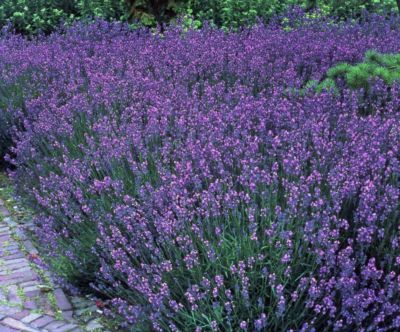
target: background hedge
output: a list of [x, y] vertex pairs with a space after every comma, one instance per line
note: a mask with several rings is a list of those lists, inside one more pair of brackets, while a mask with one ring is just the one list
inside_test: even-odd
[[97, 17], [108, 20], [119, 20], [151, 26], [166, 23], [178, 16], [183, 16], [189, 24], [194, 22], [199, 27], [205, 20], [223, 28], [238, 27], [255, 23], [259, 17], [268, 22], [274, 15], [282, 13], [292, 6], [299, 6], [308, 11], [318, 10], [321, 15], [332, 15], [341, 19], [360, 16], [365, 9], [370, 12], [387, 13], [398, 11], [400, 1], [392, 0], [260, 0], [191, 0], [187, 1], [177, 0], [45, 0], [33, 1], [29, 0], [4, 0], [0, 6], [0, 27], [11, 23], [18, 32], [29, 35], [41, 32], [50, 33], [62, 23], [69, 23], [77, 19], [87, 19]]

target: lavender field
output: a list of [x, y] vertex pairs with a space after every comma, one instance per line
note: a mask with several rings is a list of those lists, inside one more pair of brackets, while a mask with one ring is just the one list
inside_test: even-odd
[[104, 300], [104, 312], [118, 331], [391, 331], [400, 330], [400, 84], [394, 79], [389, 82], [382, 70], [368, 78], [368, 86], [352, 88], [345, 79], [360, 80], [364, 77], [337, 77], [334, 86], [317, 87], [337, 63], [360, 64], [369, 50], [389, 55], [400, 53], [400, 17], [371, 15], [362, 20], [337, 23], [329, 19], [313, 18], [296, 11], [286, 18], [230, 32], [204, 25], [200, 30], [170, 25], [162, 35], [147, 29], [132, 30], [122, 23], [77, 23], [63, 31], [29, 40], [4, 29], [0, 38], [0, 150], [19, 195], [35, 212], [36, 235], [47, 267], [56, 273], [65, 287], [99, 295]]

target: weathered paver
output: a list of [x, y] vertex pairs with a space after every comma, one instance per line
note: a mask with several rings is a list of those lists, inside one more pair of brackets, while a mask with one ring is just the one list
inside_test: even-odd
[[22, 319], [20, 320], [25, 323], [30, 323], [35, 320], [41, 317], [42, 317], [42, 315], [37, 313], [30, 313], [30, 314]]
[[14, 329], [11, 328], [5, 325], [0, 323], [0, 331], [5, 332], [18, 332], [18, 330]]
[[23, 246], [28, 253], [37, 255], [37, 251], [33, 246], [31, 242], [27, 239], [10, 216], [9, 211], [5, 208], [4, 204], [0, 199], [0, 332], [7, 332], [21, 331], [32, 332], [37, 332], [42, 331], [46, 332], [79, 331], [85, 331], [86, 329], [79, 327], [79, 325], [73, 317], [73, 307], [65, 294], [61, 288], [58, 288], [53, 292], [57, 303], [57, 310], [61, 311], [57, 315], [49, 300], [48, 293], [41, 291], [40, 287], [43, 283], [40, 277], [33, 268], [30, 261], [21, 248], [20, 240], [17, 240], [13, 234], [17, 234], [19, 239], [23, 239]]
[[6, 318], [2, 320], [3, 325], [4, 324], [9, 327], [10, 327], [19, 331], [34, 332], [38, 332], [38, 330], [33, 328], [28, 325], [23, 323], [23, 322], [17, 320], [9, 317]]

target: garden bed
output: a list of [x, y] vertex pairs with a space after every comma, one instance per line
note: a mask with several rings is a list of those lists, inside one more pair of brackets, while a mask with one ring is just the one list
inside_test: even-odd
[[394, 79], [389, 86], [379, 75], [368, 78], [363, 89], [350, 87], [338, 76], [334, 89], [327, 86], [316, 89], [310, 82], [323, 82], [329, 69], [342, 62], [352, 65], [362, 62], [369, 49], [384, 54], [400, 53], [399, 17], [368, 16], [363, 22], [336, 22], [296, 12], [281, 24], [257, 25], [231, 33], [206, 26], [198, 30], [172, 25], [162, 34], [143, 29], [131, 30], [126, 24], [98, 21], [92, 24], [77, 23], [64, 32], [31, 40], [6, 32], [0, 40], [0, 95], [1, 142], [16, 190], [35, 211], [35, 232], [48, 264], [67, 284], [102, 295], [105, 314], [122, 329], [145, 331], [178, 331], [397, 330], [400, 326], [399, 170], [400, 140], [399, 84]]

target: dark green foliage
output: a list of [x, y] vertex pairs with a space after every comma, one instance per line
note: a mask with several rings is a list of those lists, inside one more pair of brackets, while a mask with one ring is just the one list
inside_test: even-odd
[[[400, 82], [400, 54], [381, 54], [374, 51], [367, 51], [363, 62], [353, 65], [346, 63], [341, 63], [329, 69], [326, 74], [324, 79], [320, 81], [311, 80], [299, 91], [303, 95], [310, 91], [314, 91], [318, 93], [325, 91], [330, 91], [339, 94], [343, 91], [343, 86], [352, 90], [358, 90], [360, 105], [358, 112], [362, 115], [369, 115], [374, 113], [377, 105], [381, 108], [385, 107], [386, 103], [390, 101], [390, 95], [384, 96], [386, 92], [390, 91], [393, 83]], [[381, 90], [375, 86], [382, 86], [382, 84], [387, 87]]]
[[61, 23], [69, 23], [75, 20], [93, 18], [97, 17], [108, 20], [117, 20], [133, 22], [139, 21], [142, 25], [153, 26], [167, 22], [177, 15], [177, 13], [182, 12], [183, 5], [187, 1], [177, 0], [34, 0], [5, 0], [0, 3], [0, 27], [6, 25], [8, 21], [13, 25], [17, 32], [30, 35], [40, 33], [38, 32], [50, 33]]
[[343, 19], [343, 18], [360, 16], [363, 11], [383, 13], [398, 10], [397, 5], [395, 0], [384, 0], [382, 1], [370, 0], [276, 0], [189, 0], [186, 5], [186, 13], [194, 16], [195, 20], [202, 22], [206, 20], [225, 28], [231, 27], [236, 28], [243, 25], [255, 23], [258, 17], [267, 21], [275, 15], [283, 13], [290, 7], [295, 6], [299, 6], [309, 12], [316, 10], [322, 15], [331, 15]]
[[237, 28], [241, 26], [255, 23], [258, 17], [267, 20], [277, 13], [281, 13], [289, 6], [298, 4], [303, 1], [291, 0], [282, 1], [276, 0], [254, 0], [252, 1], [246, 0], [192, 0], [187, 2], [186, 9], [187, 13], [194, 16], [196, 20], [201, 22], [208, 21], [218, 26], [226, 28]]
[[140, 23], [146, 26], [153, 26], [157, 24], [162, 26], [165, 23], [169, 21], [182, 11], [183, 6], [187, 2], [183, 0], [128, 0], [127, 2], [129, 5], [129, 12], [127, 13], [127, 17], [129, 21], [140, 21]]
[[342, 18], [359, 16], [362, 12], [366, 10], [370, 12], [378, 12], [380, 13], [392, 11], [397, 9], [395, 1], [389, 0], [326, 0], [322, 1], [318, 1], [324, 4], [329, 14]]
[[318, 93], [322, 92], [323, 90], [327, 91], [334, 90], [332, 91], [337, 91], [336, 84], [335, 86], [335, 82], [333, 79], [327, 78], [329, 79], [324, 80], [321, 84], [317, 85], [316, 89]]
[[98, 17], [110, 20], [111, 19], [121, 20], [125, 19], [127, 10], [127, 5], [125, 0], [77, 0], [73, 1], [68, 1], [71, 3], [75, 2], [79, 18], [80, 17]]
[[199, 21], [209, 21], [219, 26], [227, 28], [232, 27], [236, 28], [243, 25], [251, 24], [256, 22], [257, 17], [268, 19], [276, 13], [279, 13], [285, 10], [288, 6], [298, 4], [300, 1], [292, 0], [281, 1], [277, 0], [255, 0], [251, 1], [247, 0], [214, 0], [192, 0], [188, 2], [187, 8], [192, 15]]
[[106, 19], [124, 19], [127, 12], [127, 4], [125, 0], [26, 0], [2, 0], [0, 3], [0, 26], [6, 25], [8, 21], [13, 25], [17, 32], [28, 34], [35, 34], [39, 32], [49, 33], [62, 22], [70, 22], [76, 19], [94, 17], [98, 17]]
[[349, 64], [345, 63], [341, 63], [337, 65], [328, 70], [327, 75], [328, 77], [333, 78], [337, 78], [337, 77], [345, 75], [351, 66]]
[[0, 27], [5, 25], [8, 21], [12, 23], [17, 31], [26, 34], [35, 34], [39, 32], [50, 33], [62, 22], [68, 23], [77, 19], [97, 17], [106, 19], [125, 20], [132, 22], [139, 21], [142, 25], [152, 26], [164, 24], [179, 15], [184, 15], [189, 22], [199, 26], [206, 20], [218, 26], [225, 28], [237, 28], [244, 25], [254, 24], [259, 18], [268, 21], [275, 15], [284, 13], [289, 7], [298, 6], [309, 12], [318, 10], [320, 15], [332, 15], [340, 18], [357, 17], [365, 10], [382, 13], [398, 10], [396, 0], [281, 0], [161, 0], [28, 0], [1, 0], [0, 5]]

